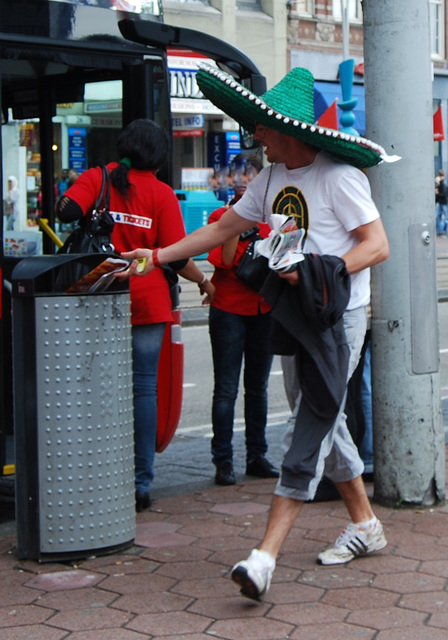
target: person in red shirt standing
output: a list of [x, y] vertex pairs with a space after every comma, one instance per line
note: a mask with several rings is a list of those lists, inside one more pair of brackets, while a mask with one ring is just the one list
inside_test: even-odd
[[[240, 374], [244, 357], [246, 474], [259, 477], [278, 477], [279, 473], [265, 456], [268, 448], [265, 435], [267, 416], [267, 392], [269, 376], [273, 357], [269, 348], [270, 320], [270, 307], [259, 294], [236, 275], [236, 270], [253, 234], [248, 232], [243, 237], [237, 236], [209, 253], [208, 260], [216, 268], [211, 281], [215, 288], [215, 295], [210, 307], [209, 325], [214, 371], [214, 387], [212, 409], [213, 437], [211, 443], [212, 460], [216, 468], [215, 483], [219, 485], [231, 485], [236, 483], [233, 467], [233, 453], [232, 442], [235, 404], [238, 393]], [[236, 202], [244, 193], [247, 182], [261, 170], [263, 164], [254, 156], [246, 159], [238, 155], [228, 167], [234, 178], [235, 198], [230, 203]], [[228, 210], [228, 205], [215, 210], [209, 218], [209, 223], [216, 222]], [[266, 237], [271, 229], [267, 224], [260, 224], [257, 231], [261, 237]]]
[[[148, 248], [165, 247], [185, 236], [185, 229], [178, 200], [172, 188], [158, 179], [157, 174], [168, 158], [169, 139], [164, 129], [151, 120], [139, 119], [131, 122], [120, 134], [117, 145], [120, 161], [107, 164], [111, 176], [110, 211], [115, 223], [111, 239], [118, 253], [143, 246]], [[150, 506], [149, 488], [154, 476], [153, 466], [157, 432], [157, 374], [159, 357], [166, 324], [173, 320], [171, 299], [168, 281], [162, 268], [157, 268], [146, 278], [133, 278], [130, 282], [132, 337], [135, 451], [136, 511], [142, 511]], [[61, 221], [69, 222], [79, 219], [92, 209], [102, 184], [102, 167], [95, 167], [83, 172], [57, 203], [56, 212]], [[198, 284], [200, 291], [212, 299], [214, 288], [190, 258], [170, 265], [184, 277]]]

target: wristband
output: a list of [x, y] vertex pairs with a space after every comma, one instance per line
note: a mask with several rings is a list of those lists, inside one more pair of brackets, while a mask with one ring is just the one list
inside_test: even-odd
[[206, 282], [207, 278], [205, 274], [203, 272], [203, 277], [201, 281], [197, 283], [199, 287], [200, 286], [202, 285]]
[[158, 258], [158, 256], [159, 248], [155, 248], [152, 253], [152, 257], [153, 265], [156, 267], [160, 267], [162, 266]]

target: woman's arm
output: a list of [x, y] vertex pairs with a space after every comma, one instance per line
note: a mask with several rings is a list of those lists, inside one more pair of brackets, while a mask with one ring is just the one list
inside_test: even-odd
[[214, 285], [208, 280], [206, 276], [197, 266], [191, 258], [190, 258], [184, 268], [178, 271], [178, 274], [188, 280], [197, 284], [199, 288], [201, 295], [207, 294], [205, 299], [203, 300], [203, 304], [206, 304], [212, 301], [214, 297], [215, 289]]
[[224, 243], [222, 247], [222, 259], [224, 264], [229, 265], [234, 262], [239, 239], [239, 236], [237, 236]]
[[58, 218], [63, 222], [72, 222], [81, 219], [83, 215], [83, 212], [81, 208], [75, 201], [70, 198], [66, 196], [62, 196], [56, 203], [55, 207], [55, 211]]

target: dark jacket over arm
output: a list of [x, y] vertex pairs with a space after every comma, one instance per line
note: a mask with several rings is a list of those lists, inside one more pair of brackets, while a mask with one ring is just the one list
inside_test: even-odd
[[349, 351], [344, 329], [342, 316], [350, 299], [350, 277], [343, 260], [335, 256], [307, 254], [304, 261], [298, 264], [299, 285], [295, 288], [272, 273], [267, 279], [260, 294], [273, 306], [271, 315], [278, 322], [272, 337], [273, 352], [295, 354], [297, 370], [303, 396], [296, 422], [292, 445], [285, 457], [282, 467], [282, 485], [307, 490], [309, 482], [315, 475], [315, 468], [321, 443], [332, 427], [345, 398], [348, 371]]

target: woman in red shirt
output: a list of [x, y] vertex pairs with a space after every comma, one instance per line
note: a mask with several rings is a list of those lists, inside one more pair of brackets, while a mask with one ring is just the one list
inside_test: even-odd
[[[151, 120], [141, 119], [131, 122], [118, 137], [119, 163], [111, 163], [107, 165], [111, 178], [110, 201], [110, 212], [115, 222], [112, 237], [112, 241], [118, 253], [140, 247], [154, 248], [167, 246], [185, 236], [185, 230], [178, 200], [172, 188], [158, 179], [156, 174], [168, 159], [169, 139], [164, 129]], [[150, 484], [154, 476], [153, 466], [157, 431], [157, 374], [159, 357], [166, 324], [173, 320], [171, 300], [168, 281], [160, 267], [144, 278], [130, 278], [133, 370], [135, 456], [136, 510], [140, 511], [150, 506]], [[96, 167], [83, 172], [57, 203], [56, 212], [61, 221], [69, 222], [80, 218], [92, 209], [102, 184], [102, 167]], [[198, 283], [201, 293], [206, 292], [211, 299], [214, 289], [191, 259], [170, 265], [188, 279]]]
[[[268, 448], [265, 436], [267, 416], [267, 390], [272, 358], [269, 346], [270, 322], [270, 307], [256, 291], [242, 281], [236, 274], [236, 269], [250, 241], [248, 231], [244, 238], [236, 237], [209, 253], [208, 260], [216, 267], [211, 281], [215, 287], [215, 295], [210, 308], [209, 325], [214, 371], [214, 386], [212, 410], [213, 437], [211, 442], [212, 460], [216, 467], [215, 483], [221, 485], [235, 484], [232, 443], [235, 401], [237, 397], [242, 363], [244, 357], [246, 474], [261, 477], [278, 477], [279, 473], [265, 457]], [[243, 195], [246, 183], [262, 169], [261, 162], [255, 157], [245, 159], [238, 155], [232, 162], [229, 170], [234, 176], [235, 197], [231, 204]], [[225, 206], [213, 212], [209, 219], [209, 224], [217, 221], [229, 207]], [[263, 238], [269, 234], [270, 228], [267, 224], [261, 224], [258, 232]]]

